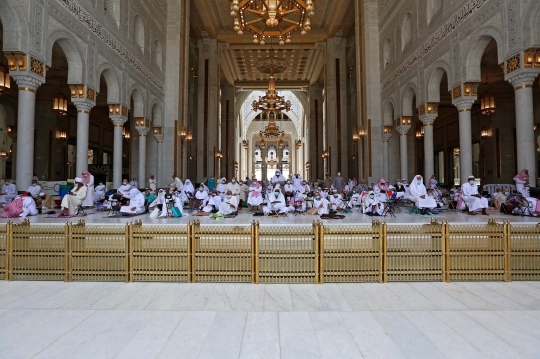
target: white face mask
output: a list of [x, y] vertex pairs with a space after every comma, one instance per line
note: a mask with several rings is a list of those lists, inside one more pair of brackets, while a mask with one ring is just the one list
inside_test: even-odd
[[473, 184], [474, 186], [475, 182], [474, 180], [470, 180], [469, 182], [472, 186]]
[[509, 194], [509, 192], [504, 192], [504, 193], [507, 197]]
[[235, 182], [236, 184], [236, 180], [233, 179], [231, 182], [234, 184]]
[[278, 197], [280, 193], [281, 192], [274, 192], [275, 197]]
[[282, 173], [276, 172], [276, 176], [279, 177], [281, 174]]
[[226, 195], [226, 198], [229, 199], [233, 196], [231, 195]]
[[224, 181], [223, 179], [222, 184], [225, 184], [225, 180]]
[[370, 198], [373, 199], [374, 197], [374, 195], [370, 195]]
[[339, 176], [341, 176], [341, 173], [336, 174]]
[[417, 180], [417, 184], [421, 184], [423, 182], [421, 180]]
[[199, 188], [199, 191], [202, 192], [203, 192], [204, 188]]
[[402, 183], [401, 182], [397, 182], [397, 185], [400, 186], [401, 186]]

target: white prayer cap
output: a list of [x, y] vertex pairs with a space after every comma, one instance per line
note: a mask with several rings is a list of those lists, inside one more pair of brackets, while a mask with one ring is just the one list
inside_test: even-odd
[[40, 198], [41, 197], [45, 196], [45, 193], [41, 192], [42, 193], [39, 193]]
[[472, 175], [467, 178], [471, 179], [469, 178], [475, 178], [475, 176], [472, 176]]
[[73, 180], [77, 183], [78, 182], [82, 183], [83, 182], [82, 178], [78, 177], [77, 177]]

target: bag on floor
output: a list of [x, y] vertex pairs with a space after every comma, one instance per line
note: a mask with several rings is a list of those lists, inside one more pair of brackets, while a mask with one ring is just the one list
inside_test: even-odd
[[160, 212], [158, 208], [156, 208], [152, 211], [151, 212], [149, 216], [151, 219], [155, 219], [158, 218], [159, 214], [159, 212]]
[[179, 218], [182, 217], [182, 213], [180, 209], [177, 207], [173, 207], [172, 210], [172, 212], [175, 218]]

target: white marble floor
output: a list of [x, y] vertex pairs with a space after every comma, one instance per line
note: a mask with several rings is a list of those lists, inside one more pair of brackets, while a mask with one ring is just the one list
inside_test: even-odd
[[408, 358], [413, 359], [540, 358], [540, 282], [338, 284], [308, 285], [290, 285], [139, 283], [0, 282], [0, 358], [239, 358]]

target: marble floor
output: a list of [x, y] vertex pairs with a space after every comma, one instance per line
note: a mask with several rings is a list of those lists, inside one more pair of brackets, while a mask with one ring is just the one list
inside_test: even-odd
[[0, 282], [0, 358], [220, 358], [340, 358], [436, 359], [441, 358], [471, 359], [484, 358], [540, 358], [540, 282], [410, 283], [362, 284], [287, 285], [147, 283], [99, 283], [19, 282]]
[[[222, 219], [214, 220], [207, 217], [199, 217], [191, 215], [188, 210], [184, 210], [185, 216], [181, 218], [151, 219], [148, 214], [134, 217], [108, 218], [107, 214], [102, 212], [91, 214], [81, 218], [88, 224], [124, 224], [131, 221], [140, 220], [145, 224], [167, 225], [172, 224], [185, 224], [189, 221], [199, 220], [202, 224], [233, 225], [249, 225], [254, 220], [259, 221], [261, 225], [311, 225], [313, 221], [320, 220], [320, 216], [306, 215], [295, 215], [291, 214], [287, 217], [272, 218], [266, 217], [256, 217], [244, 209], [237, 217], [230, 219]], [[436, 216], [428, 217], [410, 214], [408, 212], [409, 208], [405, 207], [401, 211], [396, 213], [396, 217], [371, 217], [355, 211], [347, 215], [343, 220], [321, 220], [325, 225], [354, 224], [361, 224], [370, 225], [374, 218], [392, 224], [429, 224], [432, 217], [440, 221], [447, 221], [451, 224], [468, 224], [487, 223], [488, 219], [494, 219], [498, 222], [509, 221], [516, 224], [536, 224], [540, 222], [540, 217], [526, 217], [506, 215], [494, 210], [488, 211], [489, 216], [478, 215], [470, 216], [464, 213], [451, 211], [443, 211]], [[76, 223], [80, 219], [76, 217], [68, 219], [58, 218], [47, 218], [43, 215], [27, 217], [31, 223], [42, 224], [64, 224], [67, 220]], [[24, 220], [18, 218], [8, 219], [0, 218], [0, 223], [5, 223], [9, 220], [15, 223], [20, 223]]]

